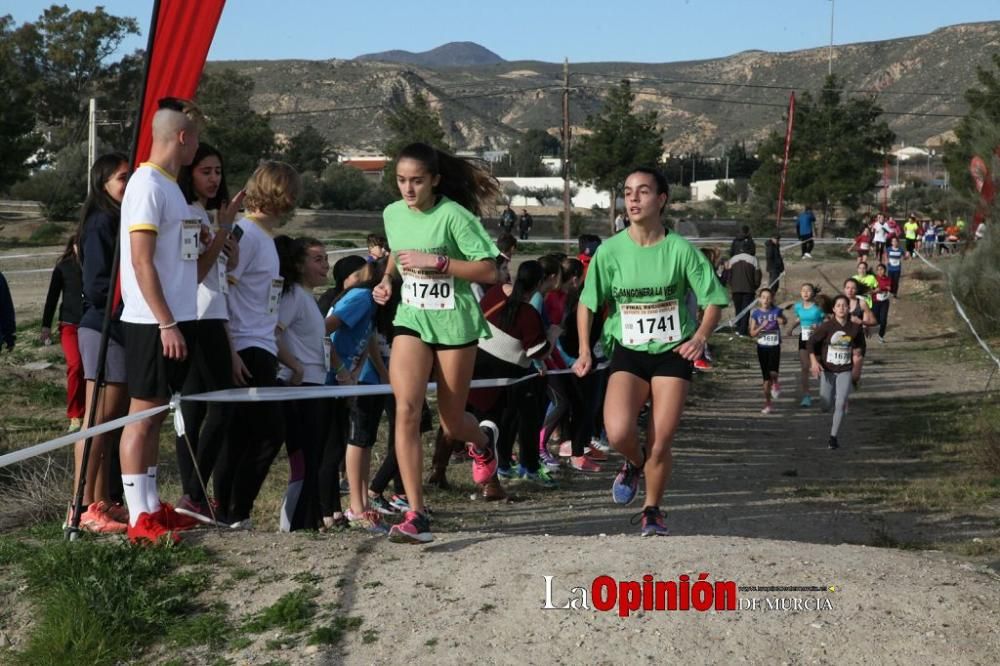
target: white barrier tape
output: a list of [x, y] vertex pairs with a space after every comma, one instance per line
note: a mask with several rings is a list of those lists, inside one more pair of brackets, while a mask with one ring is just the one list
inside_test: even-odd
[[52, 451], [96, 435], [105, 433], [170, 409], [170, 405], [163, 405], [117, 419], [83, 430], [71, 433], [55, 439], [0, 456], [0, 468]]
[[[228, 389], [185, 396], [181, 396], [181, 401], [214, 402], [234, 403], [239, 402], [268, 402], [277, 401], [340, 398], [392, 394], [392, 389], [390, 384], [360, 384], [336, 386], [283, 387], [257, 387]], [[470, 383], [470, 389], [507, 387], [542, 376], [536, 372], [522, 377], [514, 378], [473, 379]], [[573, 369], [547, 370], [544, 376], [566, 374], [571, 374]], [[427, 386], [427, 391], [436, 391], [436, 383], [430, 382]], [[594, 368], [595, 371], [605, 369], [609, 364], [603, 363]]]
[[15, 255], [0, 255], [0, 261], [12, 259], [31, 258], [43, 256], [51, 256], [62, 255], [62, 252], [42, 252], [40, 253], [25, 254]]
[[53, 269], [51, 268], [45, 268], [43, 269], [26, 269], [18, 270], [4, 271], [4, 276], [10, 275], [23, 274], [46, 273], [51, 273]]
[[[957, 312], [967, 325], [969, 329], [980, 346], [1000, 369], [1000, 360], [982, 338], [981, 338], [968, 317], [964, 309], [951, 288], [949, 278], [949, 294], [955, 305]], [[931, 268], [945, 275], [947, 280], [949, 276], [946, 271], [928, 261], [920, 252], [915, 251], [914, 254], [922, 260], [927, 265]]]

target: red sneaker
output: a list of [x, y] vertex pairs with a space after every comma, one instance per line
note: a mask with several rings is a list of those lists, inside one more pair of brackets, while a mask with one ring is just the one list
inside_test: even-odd
[[107, 513], [115, 520], [127, 525], [130, 521], [130, 515], [128, 510], [124, 505], [115, 503], [107, 503]]
[[129, 525], [127, 529], [127, 536], [131, 544], [145, 546], [172, 545], [181, 542], [180, 536], [160, 523], [150, 513], [141, 513], [138, 518], [135, 525]]
[[127, 518], [124, 523], [115, 520], [108, 509], [109, 505], [104, 501], [92, 503], [87, 510], [81, 515], [80, 524], [80, 529], [94, 533], [102, 534], [125, 533], [127, 530]]
[[598, 449], [588, 445], [585, 450], [585, 456], [596, 462], [603, 462], [608, 460], [607, 454], [603, 452]]
[[161, 506], [159, 510], [152, 515], [153, 519], [160, 523], [169, 530], [181, 531], [193, 528], [201, 524], [197, 519], [177, 513], [174, 508], [170, 503], [161, 501]]

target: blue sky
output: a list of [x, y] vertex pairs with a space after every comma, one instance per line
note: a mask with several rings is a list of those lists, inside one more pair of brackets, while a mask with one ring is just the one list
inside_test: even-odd
[[[475, 41], [511, 61], [528, 59], [560, 62], [567, 56], [571, 62], [608, 61], [668, 62], [724, 56], [750, 49], [786, 51], [825, 46], [829, 41], [831, 0], [650, 0], [622, 5], [606, 0], [510, 0], [494, 3], [452, 0], [423, 0], [418, 2], [337, 0], [228, 0], [209, 56], [209, 60], [302, 58], [309, 59], [350, 58], [364, 53], [394, 49], [423, 51], [450, 41]], [[843, 44], [921, 34], [946, 25], [1000, 19], [1000, 0], [835, 0], [834, 44]], [[92, 9], [100, 3], [111, 14], [138, 18], [144, 34], [122, 46], [127, 52], [144, 46], [153, 0], [108, 0], [101, 3], [63, 2], [73, 9]], [[51, 2], [17, 0], [14, 7], [0, 10], [12, 14], [18, 23], [35, 19]]]

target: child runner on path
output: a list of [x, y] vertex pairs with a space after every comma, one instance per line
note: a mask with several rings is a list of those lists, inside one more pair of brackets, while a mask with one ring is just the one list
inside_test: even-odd
[[750, 312], [750, 336], [757, 338], [757, 354], [763, 378], [763, 388], [765, 403], [760, 413], [769, 415], [772, 411], [772, 398], [777, 399], [780, 395], [779, 373], [781, 345], [781, 332], [780, 325], [786, 325], [787, 321], [781, 308], [774, 305], [773, 292], [765, 287], [758, 292], [759, 306]]
[[900, 248], [898, 238], [893, 238], [889, 247], [886, 251], [887, 261], [887, 274], [890, 280], [890, 291], [893, 297], [898, 297], [899, 282], [901, 277], [902, 263], [904, 253], [902, 248]]
[[396, 158], [396, 182], [403, 199], [385, 208], [384, 214], [386, 236], [393, 251], [383, 279], [372, 293], [377, 303], [386, 304], [393, 290], [392, 276], [398, 271], [403, 276], [402, 301], [396, 314], [392, 354], [398, 361], [390, 365], [390, 380], [396, 401], [396, 452], [410, 507], [402, 523], [391, 528], [390, 539], [405, 543], [426, 543], [434, 540], [424, 505], [421, 476], [423, 453], [419, 434], [421, 413], [428, 379], [435, 369], [440, 421], [446, 437], [468, 442], [473, 461], [473, 481], [483, 484], [494, 475], [497, 465], [495, 446], [499, 432], [493, 422], [479, 423], [465, 410], [479, 339], [489, 336], [489, 329], [470, 287], [471, 282], [494, 284], [497, 280], [496, 258], [499, 253], [478, 218], [485, 203], [494, 201], [499, 193], [497, 181], [482, 167], [419, 142], [405, 147]]
[[874, 296], [874, 301], [872, 309], [879, 326], [878, 335], [879, 342], [883, 344], [887, 325], [890, 302], [890, 298], [892, 287], [892, 282], [890, 277], [887, 273], [885, 264], [879, 263], [876, 268], [876, 278], [878, 282], [878, 286]]
[[[660, 505], [672, 467], [671, 443], [682, 413], [693, 370], [691, 362], [700, 357], [729, 297], [704, 255], [680, 235], [666, 230], [660, 219], [668, 198], [667, 181], [659, 171], [642, 168], [633, 171], [625, 180], [624, 195], [631, 226], [605, 242], [593, 256], [577, 311], [579, 354], [573, 368], [578, 377], [585, 377], [594, 367], [589, 335], [594, 316], [607, 302], [610, 312], [604, 328], [605, 347], [612, 350], [609, 381], [604, 406], [604, 420], [609, 442], [626, 460], [611, 489], [615, 503], [629, 504], [636, 498], [640, 476], [646, 474], [646, 500], [641, 516], [641, 535], [668, 535]], [[647, 441], [648, 452], [639, 447], [637, 421], [640, 410], [649, 398], [652, 402]], [[690, 316], [682, 301], [690, 287], [705, 310], [700, 327]]]
[[831, 450], [839, 448], [837, 436], [843, 420], [847, 400], [851, 389], [855, 350], [864, 350], [866, 345], [862, 326], [852, 321], [849, 315], [849, 303], [846, 295], [838, 295], [833, 302], [833, 316], [814, 331], [808, 344], [813, 377], [821, 380], [820, 394], [824, 411], [834, 410], [828, 446]]
[[796, 320], [788, 330], [788, 335], [792, 334], [796, 327], [800, 327], [798, 346], [801, 371], [800, 382], [801, 396], [800, 407], [810, 407], [812, 403], [809, 388], [810, 361], [807, 343], [812, 333], [823, 321], [826, 315], [822, 308], [815, 301], [816, 289], [811, 283], [804, 283], [800, 290], [801, 301], [794, 305]]

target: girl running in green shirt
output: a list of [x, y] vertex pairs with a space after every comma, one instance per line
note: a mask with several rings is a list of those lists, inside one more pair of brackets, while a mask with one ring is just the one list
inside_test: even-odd
[[[604, 345], [611, 359], [604, 409], [604, 420], [609, 443], [627, 459], [612, 486], [613, 501], [629, 505], [636, 497], [640, 475], [646, 475], [646, 500], [641, 516], [641, 535], [668, 535], [660, 505], [672, 467], [671, 441], [679, 423], [692, 374], [692, 362], [700, 357], [729, 297], [705, 256], [680, 235], [666, 230], [660, 219], [668, 197], [668, 184], [660, 172], [644, 168], [633, 171], [626, 179], [623, 192], [631, 225], [601, 245], [590, 263], [576, 315], [581, 352], [572, 369], [582, 378], [594, 368], [589, 334], [595, 313], [607, 306], [609, 315], [604, 325]], [[640, 449], [637, 423], [640, 410], [649, 398], [652, 403], [646, 450]], [[684, 300], [690, 288], [705, 311], [700, 324], [690, 316]]]
[[500, 254], [478, 220], [483, 204], [495, 200], [499, 193], [497, 180], [476, 164], [417, 142], [402, 149], [396, 160], [396, 183], [403, 198], [384, 210], [385, 234], [392, 251], [383, 281], [372, 291], [376, 303], [385, 304], [393, 293], [392, 275], [402, 274], [401, 301], [395, 318], [390, 381], [396, 402], [395, 439], [400, 472], [411, 510], [389, 533], [390, 540], [406, 543], [426, 543], [433, 540], [423, 500], [421, 475], [423, 454], [420, 437], [420, 420], [428, 379], [435, 368], [440, 424], [447, 438], [467, 442], [473, 461], [473, 480], [484, 484], [495, 475], [497, 464], [495, 448], [499, 429], [491, 420], [480, 423], [465, 410], [479, 339], [490, 337], [488, 326], [469, 283], [495, 284], [497, 280], [496, 257]]

